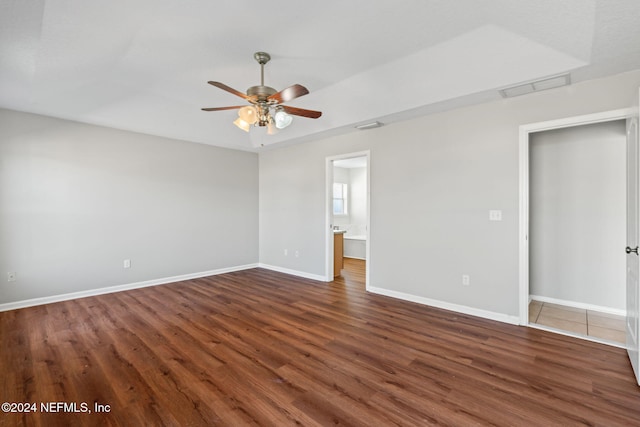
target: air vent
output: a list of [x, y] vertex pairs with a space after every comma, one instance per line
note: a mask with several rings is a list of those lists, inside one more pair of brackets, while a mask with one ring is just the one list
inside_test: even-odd
[[499, 90], [500, 93], [503, 98], [507, 98], [519, 96], [534, 92], [546, 90], [564, 86], [571, 84], [570, 74], [566, 74], [529, 82], [506, 88]]

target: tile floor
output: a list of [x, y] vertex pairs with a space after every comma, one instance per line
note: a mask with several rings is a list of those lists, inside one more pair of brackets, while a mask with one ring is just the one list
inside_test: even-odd
[[617, 343], [624, 344], [626, 339], [624, 330], [625, 326], [625, 318], [621, 316], [589, 310], [581, 309], [537, 301], [533, 300], [529, 306], [529, 322], [573, 333], [605, 340]]

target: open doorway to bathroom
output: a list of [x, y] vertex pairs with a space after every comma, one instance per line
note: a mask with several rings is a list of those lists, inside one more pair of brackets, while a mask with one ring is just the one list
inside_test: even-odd
[[339, 281], [351, 286], [361, 286], [365, 289], [368, 284], [370, 233], [370, 219], [369, 198], [370, 192], [369, 175], [369, 152], [361, 152], [327, 158], [327, 221], [328, 225], [327, 246], [327, 280]]

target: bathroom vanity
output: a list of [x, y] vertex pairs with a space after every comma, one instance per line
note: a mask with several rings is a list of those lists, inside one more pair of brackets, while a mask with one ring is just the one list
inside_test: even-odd
[[345, 230], [334, 230], [334, 277], [340, 276], [340, 272], [344, 266], [343, 256], [344, 254], [344, 236]]

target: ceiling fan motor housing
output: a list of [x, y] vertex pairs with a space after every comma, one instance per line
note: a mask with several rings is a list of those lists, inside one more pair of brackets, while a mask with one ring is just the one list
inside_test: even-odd
[[258, 113], [258, 126], [267, 126], [270, 117], [269, 110], [271, 105], [277, 104], [277, 101], [268, 99], [268, 97], [278, 92], [273, 88], [261, 85], [250, 87], [247, 91], [247, 96], [250, 97], [250, 102], [256, 105]]
[[247, 91], [247, 96], [251, 97], [255, 97], [256, 101], [259, 102], [264, 101], [262, 102], [267, 102], [267, 98], [278, 92], [273, 88], [267, 86], [259, 85], [250, 87]]

